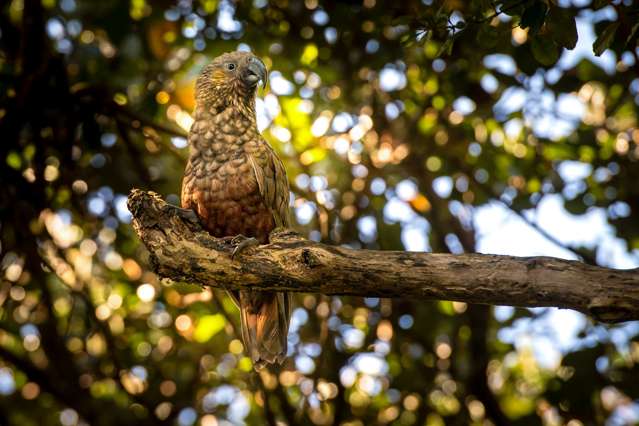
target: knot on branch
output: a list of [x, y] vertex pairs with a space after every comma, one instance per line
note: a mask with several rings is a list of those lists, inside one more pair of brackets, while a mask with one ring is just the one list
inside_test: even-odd
[[627, 319], [632, 316], [637, 307], [619, 300], [614, 300], [608, 297], [602, 296], [604, 297], [595, 297], [589, 305], [588, 308], [591, 316], [599, 321], [613, 323], [629, 320]]
[[305, 265], [310, 268], [313, 268], [317, 266], [321, 266], [322, 264], [319, 258], [311, 250], [307, 249], [303, 249], [302, 254], [302, 260]]

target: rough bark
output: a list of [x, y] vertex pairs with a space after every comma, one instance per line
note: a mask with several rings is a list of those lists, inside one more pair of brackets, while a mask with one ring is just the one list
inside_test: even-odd
[[129, 196], [129, 208], [133, 216], [134, 229], [148, 249], [152, 265], [161, 277], [225, 289], [255, 289], [375, 297], [398, 297], [420, 299], [441, 299], [472, 303], [526, 307], [554, 307], [574, 309], [606, 323], [639, 319], [639, 269], [617, 270], [586, 265], [580, 262], [546, 257], [520, 257], [480, 254], [464, 254], [460, 255], [391, 251], [356, 250], [309, 241], [288, 230], [275, 230], [271, 235], [270, 244], [248, 248], [234, 259], [230, 256], [238, 240], [231, 238], [213, 238], [193, 220], [184, 219], [179, 209], [164, 202], [157, 194], [134, 189]]

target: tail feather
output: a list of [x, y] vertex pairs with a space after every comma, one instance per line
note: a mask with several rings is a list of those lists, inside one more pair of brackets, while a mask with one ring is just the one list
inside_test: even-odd
[[251, 291], [240, 291], [239, 296], [239, 302], [241, 315], [242, 333], [244, 344], [253, 362], [256, 369], [261, 369], [268, 363], [282, 363], [286, 356], [287, 350], [287, 338], [291, 306], [290, 293]]

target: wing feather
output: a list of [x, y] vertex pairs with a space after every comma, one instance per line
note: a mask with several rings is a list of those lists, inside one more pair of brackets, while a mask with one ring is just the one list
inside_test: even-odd
[[264, 150], [255, 154], [246, 153], [254, 173], [257, 183], [259, 191], [266, 205], [272, 212], [276, 227], [287, 227], [290, 225], [289, 206], [289, 187], [285, 169], [282, 163], [270, 146], [264, 142]]

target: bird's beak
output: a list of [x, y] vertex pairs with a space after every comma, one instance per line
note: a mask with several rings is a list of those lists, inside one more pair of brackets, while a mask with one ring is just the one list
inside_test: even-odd
[[247, 85], [252, 87], [256, 85], [261, 80], [263, 88], [266, 87], [268, 75], [266, 68], [263, 62], [257, 58], [250, 58], [243, 75], [243, 79]]

